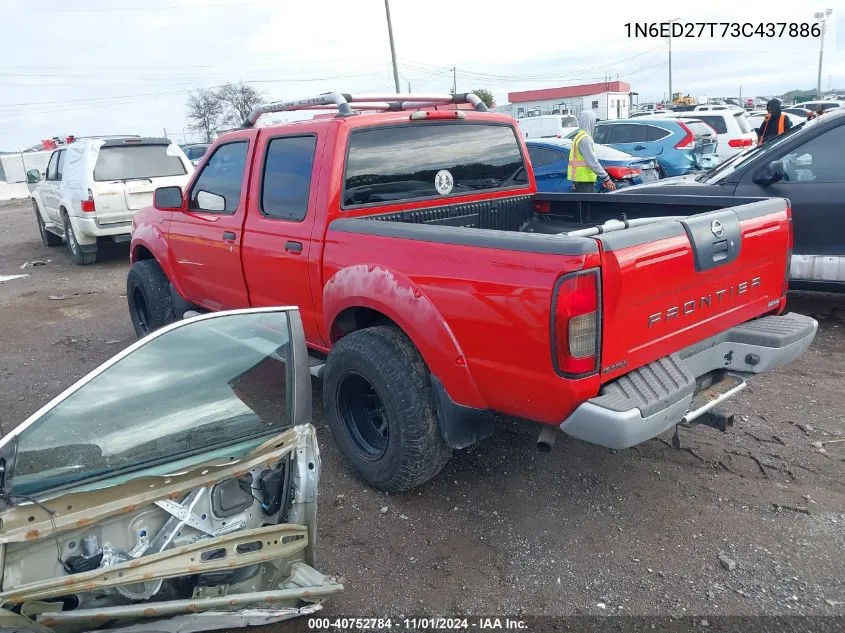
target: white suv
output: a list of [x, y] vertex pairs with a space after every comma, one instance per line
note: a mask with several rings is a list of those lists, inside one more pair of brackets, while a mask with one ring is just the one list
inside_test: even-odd
[[693, 117], [704, 122], [716, 131], [718, 138], [718, 146], [717, 151], [720, 163], [735, 155], [757, 144], [757, 135], [749, 121], [748, 116], [743, 110], [726, 109], [715, 111], [673, 112], [667, 113], [663, 116], [682, 117]]
[[84, 265], [95, 263], [99, 241], [129, 242], [132, 218], [139, 209], [151, 205], [155, 188], [169, 186], [185, 186], [193, 173], [193, 166], [179, 146], [164, 138], [119, 137], [115, 138], [83, 138], [58, 149], [51, 155], [44, 178], [35, 169], [27, 173], [28, 181], [37, 183], [32, 190], [32, 198], [39, 230], [45, 246], [58, 246], [64, 241], [74, 263]]

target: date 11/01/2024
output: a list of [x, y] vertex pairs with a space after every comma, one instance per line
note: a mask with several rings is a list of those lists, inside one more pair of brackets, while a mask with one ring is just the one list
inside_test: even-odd
[[821, 36], [821, 26], [817, 23], [773, 22], [750, 23], [726, 22], [631, 22], [623, 24], [628, 38], [741, 38], [779, 38], [783, 37], [800, 38], [816, 38]]

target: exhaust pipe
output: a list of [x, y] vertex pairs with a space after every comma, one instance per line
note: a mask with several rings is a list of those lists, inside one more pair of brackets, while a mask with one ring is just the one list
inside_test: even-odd
[[558, 429], [549, 425], [544, 425], [537, 439], [537, 447], [540, 452], [549, 453], [552, 449], [560, 432]]

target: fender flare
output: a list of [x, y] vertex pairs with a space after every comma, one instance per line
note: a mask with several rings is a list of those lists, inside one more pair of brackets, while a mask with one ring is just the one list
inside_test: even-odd
[[141, 247], [147, 250], [159, 265], [170, 283], [171, 297], [176, 307], [184, 312], [194, 307], [186, 298], [173, 273], [170, 252], [166, 238], [157, 224], [140, 224], [133, 230], [130, 246], [130, 265], [140, 261], [137, 257], [137, 249]]
[[[374, 264], [358, 264], [338, 270], [326, 283], [323, 292], [323, 310], [325, 330], [330, 336], [334, 322], [343, 311], [350, 308], [367, 308], [380, 312], [397, 324], [416, 347], [430, 371], [442, 433], [446, 441], [454, 448], [462, 448], [470, 445], [492, 433], [492, 420], [487, 404], [476, 385], [459, 344], [445, 320], [429, 297], [411, 280], [402, 273]], [[460, 402], [454, 400], [456, 394]]]

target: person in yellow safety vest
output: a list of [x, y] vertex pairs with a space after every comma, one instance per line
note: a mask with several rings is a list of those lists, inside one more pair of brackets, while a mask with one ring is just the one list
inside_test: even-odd
[[616, 188], [610, 177], [600, 164], [596, 156], [592, 137], [598, 117], [592, 110], [585, 110], [577, 115], [579, 129], [573, 140], [569, 155], [567, 175], [572, 184], [572, 192], [596, 192], [596, 184], [600, 179], [602, 189], [611, 190]]
[[793, 126], [788, 116], [781, 112], [781, 102], [777, 99], [773, 99], [768, 102], [767, 107], [768, 114], [765, 116], [763, 124], [757, 129], [758, 141], [761, 145], [783, 134]]

